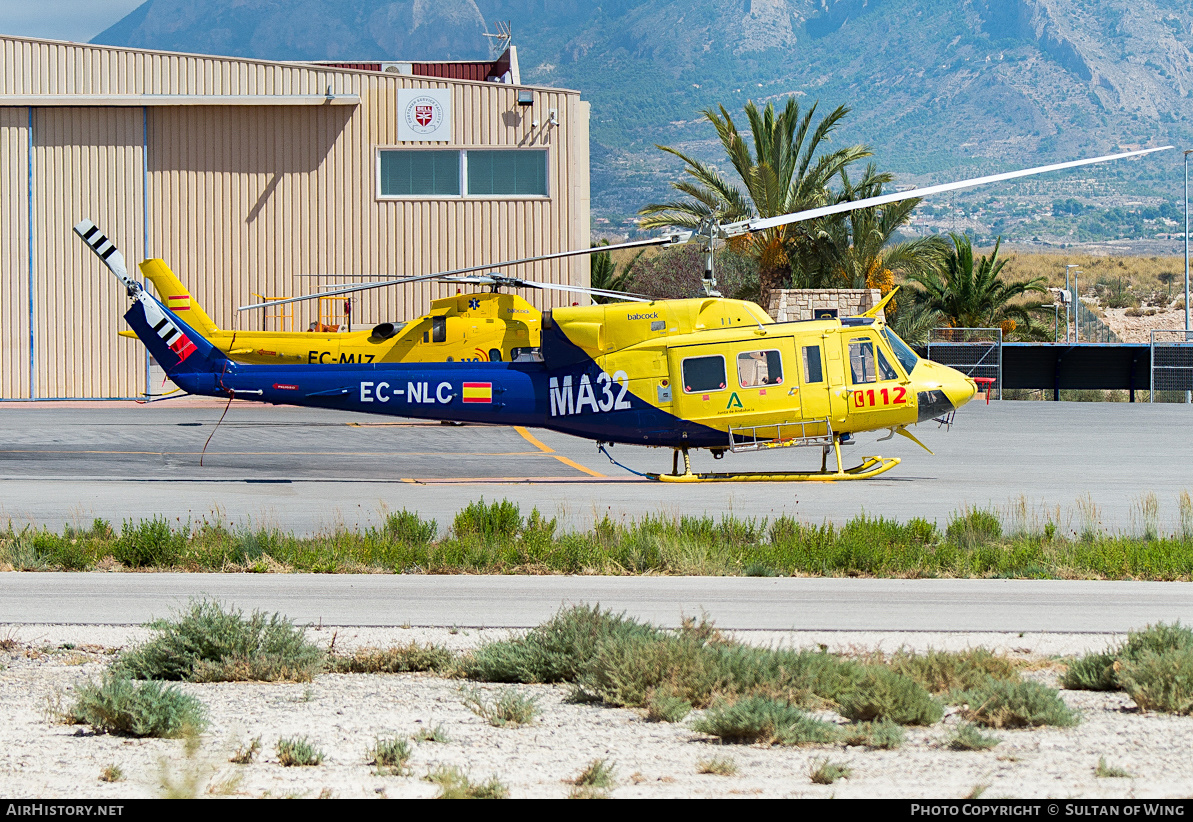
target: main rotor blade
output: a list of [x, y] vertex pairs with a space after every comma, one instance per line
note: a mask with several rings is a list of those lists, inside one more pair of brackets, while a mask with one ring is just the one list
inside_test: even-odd
[[609, 297], [632, 302], [651, 302], [655, 299], [633, 295], [623, 292], [579, 286], [571, 286], [548, 283], [525, 281], [526, 286], [535, 288], [582, 293], [592, 295]]
[[740, 221], [722, 226], [723, 235], [730, 237], [849, 211], [882, 205], [908, 199], [1054, 171], [1148, 154], [1175, 148], [1170, 146], [1140, 150], [1037, 167], [889, 194], [817, 208], [771, 218]]
[[506, 276], [495, 273], [491, 275], [475, 276], [446, 276], [441, 279], [445, 282], [461, 284], [484, 285], [511, 288], [529, 288], [570, 291], [637, 302], [650, 302], [656, 299], [639, 294], [614, 290], [579, 286], [567, 286]]
[[404, 284], [489, 269], [500, 268], [533, 262], [551, 260], [615, 250], [656, 245], [669, 245], [686, 241], [690, 236], [690, 232], [680, 232], [659, 237], [619, 244], [567, 251], [495, 263], [491, 263], [419, 276], [348, 286], [287, 299], [269, 301], [238, 307], [238, 311], [264, 308], [323, 297], [335, 296], [382, 287]]

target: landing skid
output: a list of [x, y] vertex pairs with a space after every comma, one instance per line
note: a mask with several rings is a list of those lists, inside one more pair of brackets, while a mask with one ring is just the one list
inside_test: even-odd
[[[847, 469], [842, 467], [839, 440], [835, 438], [832, 446], [824, 446], [821, 471], [812, 472], [786, 472], [692, 473], [687, 449], [675, 449], [673, 463], [673, 472], [669, 474], [648, 473], [643, 476], [656, 481], [681, 483], [704, 482], [776, 482], [811, 481], [831, 481], [865, 479], [884, 473], [899, 464], [900, 458], [866, 457], [860, 465]], [[836, 471], [828, 470], [827, 459], [830, 448], [835, 453]], [[684, 472], [679, 472], [679, 457], [683, 454]]]

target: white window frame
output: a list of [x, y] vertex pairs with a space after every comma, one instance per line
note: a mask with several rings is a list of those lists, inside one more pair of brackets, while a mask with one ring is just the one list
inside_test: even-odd
[[[441, 145], [427, 146], [386, 145], [375, 147], [374, 173], [375, 201], [455, 201], [459, 200], [472, 201], [545, 201], [552, 199], [551, 180], [551, 148], [538, 146], [523, 148], [485, 146], [449, 147]], [[456, 151], [458, 155], [461, 193], [453, 195], [439, 194], [417, 195], [387, 195], [381, 193], [381, 155], [387, 151]], [[545, 167], [545, 180], [546, 194], [516, 195], [475, 195], [468, 193], [468, 178], [467, 155], [470, 150], [475, 151], [532, 151], [542, 153]]]

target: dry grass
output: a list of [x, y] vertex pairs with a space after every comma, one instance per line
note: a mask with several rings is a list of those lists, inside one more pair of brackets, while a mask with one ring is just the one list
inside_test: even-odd
[[[1176, 273], [1183, 282], [1183, 258], [1176, 256], [1105, 256], [1079, 252], [1055, 254], [1013, 252], [1000, 251], [1000, 257], [1008, 260], [1002, 275], [1009, 280], [1029, 279], [1040, 276], [1046, 277], [1048, 286], [1063, 287], [1066, 264], [1075, 264], [1084, 272], [1079, 275], [1079, 284], [1086, 283], [1091, 286], [1097, 282], [1125, 278], [1135, 291], [1168, 290], [1159, 278], [1162, 273]], [[1173, 297], [1178, 297], [1174, 284]], [[979, 253], [990, 253], [988, 249]]]

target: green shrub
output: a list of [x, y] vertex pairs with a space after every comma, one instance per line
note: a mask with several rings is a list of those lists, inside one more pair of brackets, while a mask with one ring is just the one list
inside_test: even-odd
[[484, 644], [462, 662], [463, 673], [469, 678], [493, 682], [547, 683], [575, 681], [594, 655], [599, 644], [615, 637], [634, 636], [657, 636], [661, 633], [652, 627], [622, 615], [615, 615], [596, 606], [585, 605], [561, 610], [549, 621], [534, 628], [521, 638]]
[[1119, 690], [1119, 685], [1114, 666], [1117, 659], [1115, 654], [1106, 652], [1085, 655], [1071, 662], [1060, 678], [1061, 688], [1075, 690], [1110, 691]]
[[997, 746], [1001, 740], [997, 737], [985, 734], [975, 725], [968, 723], [961, 723], [950, 736], [946, 744], [949, 749], [957, 751], [982, 751], [991, 749]]
[[1000, 728], [1016, 728], [1046, 726], [1071, 727], [1080, 721], [1078, 714], [1064, 704], [1056, 690], [1033, 681], [1010, 682], [989, 680], [983, 687], [953, 695], [952, 701], [966, 706], [961, 715], [967, 720], [987, 727]]
[[432, 727], [425, 727], [421, 728], [412, 735], [412, 740], [421, 741], [440, 743], [447, 743], [449, 738], [443, 728], [442, 724], [437, 724]]
[[275, 751], [281, 765], [286, 767], [297, 766], [317, 766], [323, 761], [324, 753], [312, 744], [306, 736], [283, 738], [279, 739], [275, 747]]
[[438, 532], [437, 522], [433, 520], [423, 520], [417, 513], [403, 509], [402, 511], [388, 514], [382, 528], [382, 534], [385, 539], [409, 547], [424, 547], [430, 544], [435, 538]]
[[1137, 659], [1146, 654], [1163, 654], [1170, 651], [1182, 651], [1193, 650], [1193, 629], [1181, 625], [1179, 621], [1170, 625], [1165, 623], [1150, 624], [1140, 631], [1130, 631], [1127, 640], [1118, 652], [1118, 656], [1125, 660]]
[[508, 543], [514, 541], [522, 531], [523, 521], [518, 504], [505, 500], [487, 505], [482, 500], [471, 503], [454, 516], [453, 532], [457, 539], [478, 538], [486, 544]]
[[438, 785], [441, 793], [435, 798], [444, 799], [505, 799], [509, 797], [509, 789], [494, 776], [482, 783], [473, 783], [468, 775], [457, 766], [440, 766], [427, 774], [426, 779]]
[[75, 688], [76, 700], [67, 713], [68, 720], [78, 724], [88, 724], [100, 732], [136, 737], [180, 738], [186, 735], [201, 733], [206, 727], [205, 711], [199, 700], [182, 692], [177, 686], [169, 686], [159, 681], [135, 682], [127, 676], [106, 672], [98, 684], [90, 680]]
[[788, 702], [770, 697], [758, 695], [745, 697], [735, 701], [716, 704], [692, 725], [694, 730], [721, 738], [724, 742], [749, 744], [759, 742], [792, 746], [829, 743], [838, 739], [837, 727], [831, 723], [817, 719]]
[[449, 674], [454, 671], [456, 663], [455, 653], [443, 646], [413, 642], [406, 645], [383, 648], [365, 648], [354, 650], [350, 656], [332, 656], [328, 663], [329, 670], [338, 673], [384, 673], [429, 672], [440, 674]]
[[1159, 653], [1149, 650], [1143, 650], [1132, 657], [1122, 660], [1117, 671], [1117, 680], [1120, 685], [1142, 710], [1150, 710], [1183, 715], [1193, 714], [1193, 649], [1169, 649]]
[[967, 509], [964, 513], [951, 519], [946, 528], [946, 539], [951, 543], [965, 549], [982, 547], [998, 541], [1002, 535], [1001, 522], [993, 512], [977, 509]]
[[520, 694], [512, 689], [505, 688], [498, 692], [496, 699], [491, 702], [485, 700], [483, 694], [475, 689], [465, 690], [462, 695], [464, 705], [495, 727], [516, 727], [533, 724], [538, 714], [537, 697]]
[[214, 601], [199, 601], [191, 604], [188, 610], [170, 620], [160, 620], [149, 624], [158, 634], [153, 639], [121, 656], [115, 666], [133, 678], [205, 682], [228, 681], [308, 681], [322, 670], [325, 653], [305, 638], [305, 632], [275, 612], [271, 617], [257, 611], [246, 619], [238, 609], [226, 610]]
[[697, 764], [697, 773], [724, 776], [729, 776], [736, 775], [738, 771], [737, 763], [730, 757], [714, 757], [704, 760], [700, 760]]
[[673, 723], [682, 721], [691, 711], [693, 706], [690, 702], [682, 697], [654, 691], [646, 699], [646, 720], [653, 722], [664, 722]]
[[605, 759], [596, 759], [591, 762], [574, 778], [569, 782], [578, 787], [586, 787], [602, 789], [607, 789], [613, 787], [615, 783], [614, 776], [615, 769], [614, 764]]
[[[1062, 687], [1075, 690], [1095, 690], [1099, 691], [1126, 690], [1116, 670], [1122, 666], [1148, 658], [1174, 653], [1178, 655], [1193, 652], [1193, 630], [1178, 622], [1172, 624], [1160, 623], [1146, 626], [1143, 630], [1129, 632], [1127, 641], [1116, 650], [1086, 655], [1073, 662], [1062, 676], [1061, 683]], [[1155, 682], [1148, 687], [1154, 688]]]
[[376, 766], [379, 773], [402, 774], [405, 770], [413, 751], [409, 741], [403, 738], [396, 737], [386, 738], [378, 737], [368, 754], [368, 763]]
[[817, 784], [832, 784], [840, 779], [847, 778], [851, 775], [852, 771], [851, 767], [843, 763], [837, 763], [827, 759], [822, 759], [812, 763], [810, 770], [811, 781]]
[[1094, 770], [1096, 776], [1100, 778], [1132, 778], [1133, 776], [1130, 772], [1120, 767], [1108, 765], [1104, 757], [1100, 757], [1097, 765]]
[[921, 654], [905, 651], [898, 652], [886, 663], [892, 670], [910, 677], [932, 693], [937, 694], [977, 687], [983, 684], [988, 677], [1016, 682], [1020, 677], [1014, 661], [1004, 656], [996, 655], [983, 647], [959, 652], [950, 652], [931, 650]]
[[840, 710], [842, 715], [854, 721], [888, 720], [903, 725], [930, 725], [939, 721], [943, 715], [943, 705], [931, 696], [923, 686], [909, 677], [882, 666], [868, 666], [859, 682], [839, 698]]
[[150, 520], [141, 520], [135, 524], [130, 519], [123, 522], [121, 537], [113, 544], [113, 557], [129, 567], [167, 567], [176, 563], [182, 556], [187, 543], [189, 529], [184, 528], [177, 532], [172, 529], [169, 521], [159, 515]]
[[873, 722], [862, 722], [849, 725], [841, 730], [841, 740], [845, 745], [854, 746], [862, 746], [874, 749], [883, 749], [892, 750], [901, 747], [905, 741], [906, 735], [904, 728], [897, 723], [887, 719]]
[[245, 744], [238, 747], [229, 760], [232, 764], [251, 764], [260, 751], [261, 747], [260, 743], [261, 737], [258, 735]]

